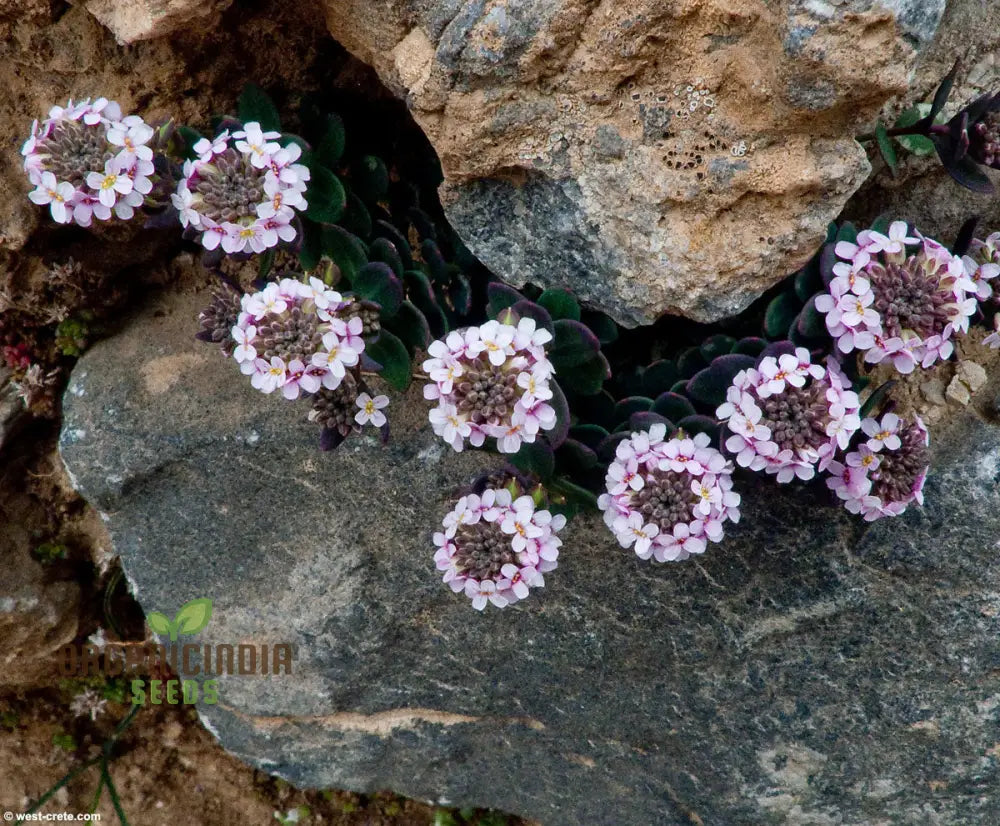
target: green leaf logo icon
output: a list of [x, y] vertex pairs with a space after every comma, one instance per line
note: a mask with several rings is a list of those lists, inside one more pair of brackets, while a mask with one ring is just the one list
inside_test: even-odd
[[154, 611], [147, 614], [147, 624], [154, 633], [162, 635], [169, 634], [171, 629], [171, 623], [168, 617], [159, 612]]
[[181, 607], [172, 622], [163, 613], [152, 611], [147, 616], [147, 623], [153, 632], [161, 635], [168, 634], [172, 642], [176, 642], [179, 635], [193, 635], [205, 628], [211, 619], [212, 611], [212, 600], [205, 598], [200, 598], [188, 602]]
[[212, 601], [206, 598], [191, 600], [180, 608], [174, 620], [173, 627], [176, 634], [193, 635], [205, 628], [211, 619], [212, 611]]

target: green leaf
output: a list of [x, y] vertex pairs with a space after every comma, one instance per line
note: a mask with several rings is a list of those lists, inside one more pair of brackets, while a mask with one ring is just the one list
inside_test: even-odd
[[551, 491], [562, 494], [571, 502], [577, 502], [591, 509], [597, 510], [598, 504], [598, 500], [596, 495], [591, 491], [581, 486], [562, 476], [553, 479], [548, 486]]
[[187, 160], [192, 160], [198, 157], [198, 154], [193, 150], [194, 144], [203, 138], [201, 134], [192, 128], [187, 126], [179, 126], [176, 131], [183, 141], [184, 147], [182, 153], [182, 157]]
[[332, 224], [341, 218], [346, 207], [346, 192], [338, 177], [326, 167], [314, 164], [310, 171], [311, 175], [307, 192], [308, 207], [305, 214], [311, 219], [318, 222]]
[[601, 441], [609, 435], [608, 430], [596, 424], [581, 424], [570, 427], [570, 437], [583, 444], [594, 449], [599, 445]]
[[579, 321], [581, 317], [581, 309], [579, 303], [571, 292], [563, 289], [554, 288], [543, 291], [538, 298], [536, 303], [546, 309], [554, 320], [565, 319]]
[[612, 343], [618, 339], [618, 326], [611, 317], [598, 311], [584, 311], [582, 318], [583, 323], [590, 328], [597, 337], [602, 345], [607, 345]]
[[258, 277], [262, 279], [266, 279], [272, 268], [275, 260], [276, 252], [276, 248], [269, 248], [260, 258], [260, 263], [258, 271]]
[[849, 221], [843, 223], [838, 227], [835, 238], [836, 242], [845, 241], [852, 243], [856, 243], [858, 233], [857, 229], [853, 223]]
[[337, 225], [326, 225], [322, 231], [322, 252], [333, 260], [339, 268], [343, 277], [352, 283], [361, 267], [367, 263], [367, 248], [357, 237]]
[[238, 116], [243, 123], [258, 122], [263, 131], [275, 130], [280, 131], [281, 127], [279, 114], [271, 98], [256, 84], [248, 83], [244, 88], [239, 98], [238, 107]]
[[676, 364], [670, 360], [658, 360], [649, 365], [641, 375], [641, 390], [639, 394], [654, 398], [671, 387], [680, 377]]
[[353, 187], [363, 201], [370, 203], [376, 202], [384, 198], [388, 191], [389, 183], [389, 173], [383, 161], [374, 155], [366, 155], [353, 165], [351, 178]]
[[732, 385], [733, 378], [740, 372], [753, 367], [757, 361], [754, 357], [740, 354], [729, 354], [715, 359], [710, 366], [699, 372], [688, 382], [686, 391], [688, 396], [695, 401], [715, 408], [725, 401], [728, 388]]
[[170, 619], [165, 615], [159, 612], [152, 611], [147, 614], [146, 619], [147, 624], [154, 633], [161, 635], [166, 635], [170, 634], [172, 625]]
[[881, 154], [893, 177], [896, 177], [898, 162], [894, 148], [885, 128], [882, 124], [877, 124], [875, 128], [875, 138]]
[[400, 338], [411, 352], [416, 349], [425, 348], [430, 344], [432, 339], [429, 324], [423, 313], [412, 303], [405, 300], [400, 306], [399, 310], [388, 324], [392, 332]]
[[828, 329], [826, 325], [826, 317], [815, 308], [815, 295], [807, 303], [800, 313], [796, 323], [799, 334], [809, 339], [819, 339], [828, 335]]
[[[927, 137], [920, 135], [901, 135], [894, 137], [896, 141], [914, 155], [928, 155], [933, 154], [935, 150], [933, 142]], [[908, 108], [902, 112], [893, 125], [896, 128], [903, 128], [914, 125], [918, 121], [930, 114], [931, 104], [921, 103]]]
[[498, 282], [490, 282], [487, 287], [488, 306], [487, 310], [489, 318], [494, 319], [504, 310], [512, 306], [526, 297], [521, 293], [505, 284]]
[[628, 421], [632, 414], [639, 412], [645, 412], [649, 411], [653, 408], [654, 402], [651, 398], [640, 396], [631, 396], [620, 400], [615, 406], [614, 417], [616, 425], [624, 421]]
[[394, 244], [389, 239], [382, 237], [378, 237], [370, 244], [369, 256], [372, 261], [376, 261], [383, 262], [389, 266], [397, 276], [402, 277], [405, 268], [401, 257]]
[[323, 232], [321, 226], [304, 218], [302, 222], [303, 232], [301, 247], [299, 253], [299, 263], [303, 270], [308, 271], [314, 270], [323, 254]]
[[553, 323], [554, 337], [548, 347], [547, 354], [560, 376], [572, 372], [574, 368], [594, 358], [600, 351], [600, 343], [590, 330], [579, 322], [563, 319]]
[[373, 222], [367, 208], [355, 193], [348, 190], [345, 211], [337, 223], [347, 230], [361, 237], [366, 238], [372, 234]]
[[696, 411], [688, 398], [677, 393], [667, 391], [656, 398], [652, 410], [670, 420], [676, 422], [688, 416], [695, 415]]
[[700, 347], [695, 346], [682, 351], [677, 360], [677, 365], [679, 373], [682, 378], [689, 378], [703, 368], [708, 366], [709, 362], [702, 353]]
[[796, 318], [801, 308], [801, 304], [793, 291], [787, 291], [776, 296], [769, 304], [765, 312], [764, 325], [764, 332], [767, 337], [773, 339], [783, 339], [787, 334], [789, 328]]
[[404, 283], [407, 297], [424, 315], [430, 327], [432, 335], [437, 338], [442, 338], [447, 334], [449, 327], [447, 317], [438, 303], [436, 295], [430, 282], [425, 273], [417, 270], [407, 270], [404, 274]]
[[365, 353], [384, 367], [381, 374], [391, 386], [400, 391], [406, 390], [411, 380], [411, 361], [405, 345], [396, 335], [383, 328], [376, 340], [366, 346]]
[[328, 114], [327, 119], [327, 124], [325, 133], [314, 150], [314, 157], [316, 162], [331, 169], [337, 169], [345, 148], [346, 140], [346, 133], [342, 119], [336, 114]]
[[[212, 611], [212, 600], [207, 598], [200, 598], [185, 603], [176, 614], [173, 625], [177, 635], [193, 635], [205, 628], [211, 619]], [[177, 638], [172, 635], [172, 639]]]
[[592, 395], [600, 392], [604, 382], [610, 376], [610, 368], [606, 359], [599, 351], [594, 357], [587, 361], [558, 376], [558, 380], [563, 388], [580, 395]]
[[717, 357], [731, 353], [733, 348], [737, 342], [735, 338], [724, 334], [717, 334], [711, 336], [704, 340], [700, 346], [700, 350], [705, 359], [710, 362]]
[[896, 380], [890, 379], [875, 389], [861, 407], [858, 415], [863, 419], [869, 417], [875, 409], [881, 405], [897, 382]]
[[516, 467], [527, 472], [536, 474], [544, 482], [551, 478], [555, 468], [555, 457], [551, 447], [544, 439], [536, 438], [535, 442], [528, 444], [522, 444], [518, 452], [509, 457], [509, 461]]
[[352, 280], [352, 289], [359, 297], [373, 301], [379, 304], [381, 308], [381, 314], [387, 318], [394, 316], [399, 309], [403, 299], [403, 289], [402, 284], [387, 264], [375, 261], [364, 265]]

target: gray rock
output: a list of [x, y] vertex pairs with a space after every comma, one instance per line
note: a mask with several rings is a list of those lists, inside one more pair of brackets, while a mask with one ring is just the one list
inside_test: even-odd
[[426, 410], [416, 388], [391, 407], [396, 437], [388, 448], [368, 438], [353, 439], [331, 456], [316, 452], [313, 427], [302, 421], [304, 407], [259, 395], [215, 350], [192, 340], [199, 296], [168, 299], [165, 316], [148, 314], [80, 359], [67, 394], [62, 456], [80, 490], [101, 510], [143, 607], [171, 614], [189, 598], [211, 597], [216, 611], [201, 641], [293, 642], [298, 648], [293, 676], [223, 678], [218, 706], [201, 706], [201, 717], [225, 747], [248, 762], [302, 785], [370, 790], [388, 787], [410, 796], [504, 809], [559, 824], [989, 824], [998, 822], [1000, 678], [1000, 429], [963, 413], [947, 432], [935, 433], [936, 467], [926, 486], [927, 507], [870, 528], [832, 506], [821, 487], [781, 489], [761, 480], [743, 480], [744, 519], [721, 544], [691, 563], [653, 567], [614, 545], [597, 518], [579, 519], [567, 529], [563, 556], [544, 589], [516, 608], [478, 614], [437, 580], [430, 536], [452, 489], [492, 462], [486, 455], [450, 453], [421, 424]]

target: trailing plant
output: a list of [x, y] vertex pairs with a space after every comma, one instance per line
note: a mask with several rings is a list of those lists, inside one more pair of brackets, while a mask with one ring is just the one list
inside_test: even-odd
[[[584, 508], [599, 509], [619, 544], [658, 562], [682, 560], [723, 539], [725, 523], [740, 520], [737, 468], [769, 474], [782, 484], [820, 477], [849, 510], [869, 520], [897, 515], [920, 497], [928, 463], [927, 430], [918, 418], [904, 420], [892, 410], [891, 381], [871, 392], [865, 366], [885, 362], [904, 374], [952, 357], [954, 339], [998, 309], [991, 282], [1000, 274], [1000, 233], [978, 240], [969, 221], [951, 250], [901, 221], [881, 219], [868, 229], [832, 224], [818, 252], [757, 307], [712, 328], [681, 325], [682, 334], [623, 330], [608, 315], [583, 307], [567, 289], [510, 286], [492, 279], [444, 222], [422, 207], [434, 188], [404, 178], [393, 161], [350, 143], [343, 119], [308, 100], [297, 118], [303, 135], [285, 131], [271, 99], [252, 84], [241, 94], [237, 116], [218, 117], [209, 135], [171, 122], [151, 127], [106, 101], [56, 107], [25, 145], [25, 169], [36, 188], [31, 195], [59, 221], [129, 220], [141, 206], [152, 226], [177, 225], [220, 279], [211, 304], [200, 314], [198, 338], [216, 345], [263, 394], [309, 400], [326, 450], [370, 424], [389, 439], [388, 395], [376, 395], [375, 378], [403, 392], [415, 377], [423, 381], [430, 428], [453, 449], [481, 448], [503, 455], [508, 464], [461, 492], [434, 537], [436, 564], [447, 584], [478, 608], [511, 606], [545, 583], [543, 574], [555, 569], [565, 520]], [[958, 180], [975, 185], [974, 164], [998, 165], [995, 130], [998, 97], [980, 99], [944, 125], [936, 122], [948, 96], [954, 69], [924, 114], [876, 134], [880, 146], [895, 137], [919, 152], [928, 139]], [[65, 351], [87, 337], [83, 314], [64, 319], [54, 342]], [[1000, 313], [986, 341], [1000, 347]]]
[[920, 156], [936, 152], [945, 169], [954, 180], [970, 190], [991, 195], [996, 189], [981, 167], [1000, 169], [1000, 92], [983, 95], [962, 108], [948, 122], [941, 122], [942, 112], [949, 98], [959, 66], [958, 61], [938, 86], [930, 104], [918, 104], [903, 112], [890, 128], [879, 124], [872, 135], [861, 136], [860, 140], [874, 140], [892, 174], [896, 174], [898, 160], [894, 146], [894, 140], [906, 150]]

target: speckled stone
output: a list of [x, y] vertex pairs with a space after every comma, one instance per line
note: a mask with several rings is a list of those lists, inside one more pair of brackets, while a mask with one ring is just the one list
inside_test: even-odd
[[202, 718], [227, 749], [254, 765], [305, 786], [395, 790], [416, 797], [520, 812], [550, 826], [725, 824], [990, 824], [1000, 822], [1000, 429], [960, 412], [932, 439], [937, 463], [926, 487], [926, 507], [869, 527], [832, 505], [822, 486], [776, 488], [769, 479], [739, 478], [745, 516], [721, 545], [688, 564], [654, 566], [615, 546], [598, 518], [579, 519], [566, 530], [564, 554], [544, 589], [514, 609], [476, 613], [437, 580], [430, 538], [450, 490], [492, 461], [481, 453], [453, 454], [420, 425], [426, 412], [418, 390], [394, 399], [389, 415], [398, 437], [385, 449], [369, 438], [352, 439], [333, 455], [319, 454], [304, 408], [255, 392], [217, 350], [193, 341], [199, 296], [168, 298], [166, 316], [148, 315], [81, 358], [67, 393], [62, 455], [80, 490], [101, 510], [141, 604], [171, 614], [187, 599], [211, 597], [216, 611], [201, 641], [293, 642], [297, 647], [294, 676], [223, 678], [219, 705], [199, 707]]

